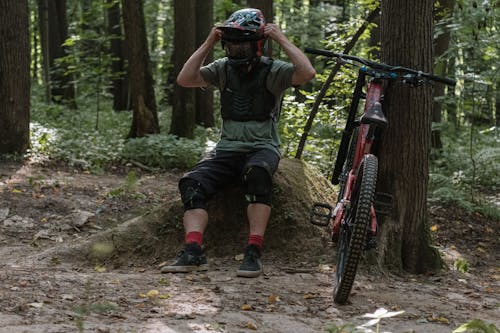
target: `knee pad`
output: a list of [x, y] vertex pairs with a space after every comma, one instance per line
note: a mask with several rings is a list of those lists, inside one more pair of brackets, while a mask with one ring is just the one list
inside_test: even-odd
[[184, 210], [187, 210], [199, 208], [206, 209], [206, 200], [207, 200], [205, 192], [202, 187], [201, 183], [193, 179], [189, 178], [182, 178], [179, 182], [179, 189], [181, 194], [181, 198], [184, 206]]
[[245, 186], [245, 198], [248, 203], [260, 203], [265, 204], [270, 206], [271, 204], [272, 178], [269, 172], [265, 169], [261, 167], [256, 166], [252, 166], [248, 168], [243, 177], [243, 181]]

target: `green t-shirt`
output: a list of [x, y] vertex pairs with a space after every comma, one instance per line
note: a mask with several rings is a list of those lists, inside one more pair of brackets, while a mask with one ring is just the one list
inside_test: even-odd
[[[280, 142], [276, 120], [272, 119], [264, 121], [245, 121], [223, 120], [221, 135], [220, 139], [216, 146], [216, 150], [246, 152], [266, 148], [274, 151], [279, 155], [281, 155], [279, 148]], [[274, 60], [270, 71], [267, 77], [267, 89], [274, 95], [276, 103], [273, 110], [273, 114], [279, 115], [282, 98], [285, 90], [292, 86], [292, 77], [294, 70], [293, 64], [278, 60]], [[213, 62], [210, 64], [201, 68], [201, 75], [206, 82], [216, 87], [222, 91], [224, 87], [226, 78], [225, 69], [225, 65], [228, 59], [223, 58]]]

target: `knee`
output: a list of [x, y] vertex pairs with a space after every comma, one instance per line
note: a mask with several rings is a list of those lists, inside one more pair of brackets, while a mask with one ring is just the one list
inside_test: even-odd
[[181, 194], [182, 203], [183, 203], [185, 212], [187, 210], [199, 208], [206, 209], [206, 205], [207, 197], [205, 192], [200, 182], [190, 178], [182, 178], [179, 182], [179, 190]]
[[260, 203], [265, 204], [271, 206], [272, 182], [272, 176], [265, 168], [256, 166], [252, 166], [248, 168], [243, 177], [243, 182], [245, 186], [245, 198], [248, 203]]

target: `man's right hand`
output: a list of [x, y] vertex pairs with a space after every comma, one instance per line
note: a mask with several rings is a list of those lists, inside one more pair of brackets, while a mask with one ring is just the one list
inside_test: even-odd
[[222, 38], [222, 34], [223, 34], [222, 30], [217, 27], [213, 27], [210, 32], [208, 36], [206, 41], [212, 46], [213, 46]]

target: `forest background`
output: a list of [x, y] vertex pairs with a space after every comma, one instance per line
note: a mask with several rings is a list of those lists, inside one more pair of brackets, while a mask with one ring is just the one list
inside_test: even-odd
[[[259, 1], [143, 1], [53, 1], [28, 1], [31, 87], [29, 120], [29, 132], [13, 137], [9, 128], [0, 134], [16, 142], [3, 141], [1, 153], [27, 154], [33, 160], [61, 161], [81, 169], [99, 173], [113, 165], [131, 162], [152, 169], [189, 168], [219, 139], [219, 94], [210, 89], [203, 90], [185, 89], [175, 85], [174, 78], [187, 58], [205, 38], [213, 25], [224, 21], [231, 12], [245, 6], [258, 6], [281, 27], [293, 43], [302, 48], [307, 46], [341, 51], [379, 2], [370, 0], [352, 1], [287, 0]], [[458, 83], [455, 88], [435, 87], [429, 196], [431, 200], [447, 202], [498, 217], [494, 197], [498, 194], [500, 149], [498, 145], [499, 98], [498, 1], [443, 0], [435, 2], [434, 73], [457, 79]], [[355, 70], [344, 69], [336, 76], [320, 105], [301, 158], [320, 168], [328, 178], [338, 148], [349, 99], [353, 89]], [[304, 125], [318, 92], [332, 68], [324, 59], [311, 59], [319, 74], [313, 83], [293, 90], [285, 97], [280, 126], [284, 157], [296, 156], [298, 143], [304, 131]], [[380, 60], [380, 32], [376, 18], [359, 37], [350, 54]], [[270, 51], [275, 59], [285, 56], [278, 46], [270, 44]], [[207, 61], [224, 56], [222, 49], [217, 47]]]
[[[132, 162], [152, 168], [191, 167], [218, 138], [220, 119], [218, 112], [219, 96], [211, 90], [199, 91], [177, 87], [173, 80], [185, 60], [205, 38], [210, 28], [244, 5], [241, 1], [163, 1], [125, 2], [121, 9], [119, 1], [29, 1], [31, 95], [29, 142], [23, 136], [16, 138], [21, 154], [29, 145], [28, 154], [32, 159], [47, 159], [64, 162], [82, 169], [100, 172], [111, 165]], [[496, 215], [499, 211], [479, 194], [493, 195], [498, 191], [499, 175], [498, 121], [499, 117], [498, 40], [498, 3], [487, 1], [481, 3], [471, 0], [435, 1], [435, 73], [458, 79], [456, 88], [435, 87], [434, 100], [433, 145], [429, 196], [433, 200], [450, 201], [465, 207]], [[277, 0], [263, 2], [272, 18], [298, 47], [316, 47], [341, 51], [367, 17], [367, 13], [377, 5], [377, 1], [318, 1]], [[303, 159], [318, 166], [328, 177], [339, 144], [349, 98], [353, 89], [355, 72], [348, 69], [340, 72], [328, 90], [307, 138]], [[284, 156], [294, 156], [307, 118], [321, 85], [326, 79], [332, 66], [320, 59], [312, 60], [319, 74], [312, 84], [292, 91], [285, 97], [280, 125]], [[380, 44], [379, 29], [375, 19], [362, 34], [351, 53], [378, 61]], [[137, 116], [131, 113], [133, 94], [142, 94], [143, 105], [151, 120], [140, 120], [137, 130]], [[134, 72], [145, 73], [134, 88], [130, 80]], [[274, 58], [285, 56], [277, 46], [271, 46]], [[217, 46], [211, 59], [223, 56], [223, 50]], [[7, 146], [2, 147], [3, 153], [16, 152]]]

